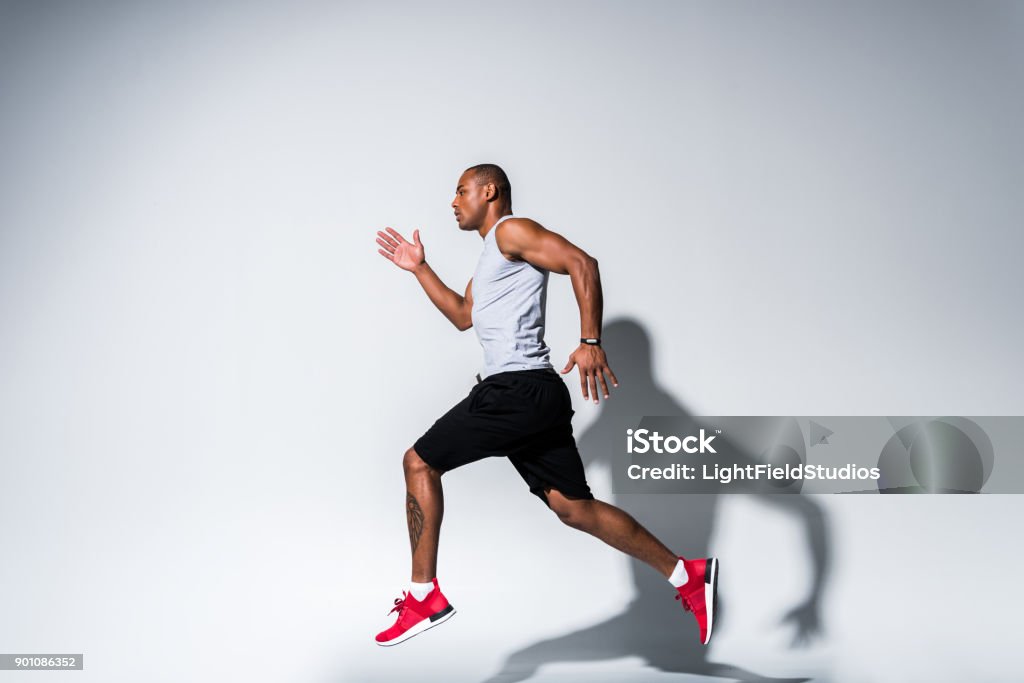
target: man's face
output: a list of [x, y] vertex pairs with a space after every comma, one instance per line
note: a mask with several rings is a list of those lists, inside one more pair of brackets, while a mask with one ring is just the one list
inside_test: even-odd
[[451, 206], [454, 210], [460, 230], [475, 230], [479, 228], [486, 216], [488, 201], [488, 191], [492, 187], [488, 185], [481, 186], [477, 184], [474, 170], [463, 173], [458, 182], [454, 199]]

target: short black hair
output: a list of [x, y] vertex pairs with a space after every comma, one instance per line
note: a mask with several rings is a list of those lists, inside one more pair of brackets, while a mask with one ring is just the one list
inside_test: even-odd
[[473, 171], [475, 175], [475, 180], [478, 185], [485, 185], [488, 183], [493, 183], [497, 189], [499, 200], [503, 198], [508, 208], [511, 209], [511, 187], [509, 179], [503, 169], [497, 165], [486, 163], [470, 167], [467, 171]]

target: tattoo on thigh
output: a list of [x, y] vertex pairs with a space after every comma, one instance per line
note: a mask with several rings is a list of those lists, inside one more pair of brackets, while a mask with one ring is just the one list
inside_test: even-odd
[[407, 492], [407, 520], [411, 546], [412, 550], [415, 551], [423, 531], [424, 521], [424, 514], [422, 509], [415, 497], [410, 493]]

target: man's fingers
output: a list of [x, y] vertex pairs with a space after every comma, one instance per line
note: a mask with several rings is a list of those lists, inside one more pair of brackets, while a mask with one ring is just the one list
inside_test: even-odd
[[393, 262], [394, 261], [394, 257], [388, 252], [382, 249], [378, 249], [378, 252], [383, 256], [387, 258]]
[[602, 369], [599, 368], [596, 373], [597, 378], [600, 384], [604, 398], [609, 398], [609, 392], [604, 375]]
[[597, 405], [599, 402], [599, 396], [597, 384], [596, 379], [594, 376], [593, 371], [589, 371], [587, 375], [587, 379], [593, 401]]
[[418, 246], [420, 245], [419, 230], [415, 229], [413, 233], [413, 239], [414, 243]]
[[396, 247], [383, 240], [378, 238], [377, 243], [389, 252], [394, 253]]
[[399, 243], [404, 243], [407, 241], [399, 233], [391, 228], [386, 228], [387, 232], [391, 234]]
[[605, 366], [604, 370], [608, 373], [614, 386], [617, 387], [618, 383], [617, 379], [609, 366]]
[[575, 364], [575, 362], [572, 357], [570, 357], [565, 367], [561, 372], [561, 374], [564, 374], [570, 371], [571, 369]]
[[377, 235], [391, 246], [396, 247], [400, 244], [390, 236], [382, 231], [378, 231]]
[[579, 371], [581, 383], [581, 387], [582, 393], [584, 400], [589, 400], [587, 381], [585, 373], [582, 367], [580, 367]]

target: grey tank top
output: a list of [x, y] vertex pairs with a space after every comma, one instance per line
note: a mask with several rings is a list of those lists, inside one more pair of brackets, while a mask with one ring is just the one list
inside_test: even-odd
[[544, 341], [546, 293], [549, 272], [524, 261], [510, 261], [499, 250], [496, 240], [496, 231], [501, 222], [514, 216], [508, 215], [498, 220], [484, 238], [483, 250], [473, 276], [472, 287], [472, 322], [485, 357], [481, 377], [507, 371], [551, 368], [550, 351]]

